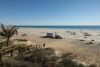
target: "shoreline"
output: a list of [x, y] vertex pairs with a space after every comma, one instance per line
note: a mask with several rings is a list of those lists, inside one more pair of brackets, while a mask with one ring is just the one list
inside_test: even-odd
[[96, 31], [100, 31], [100, 29], [79, 29], [67, 28], [40, 28], [28, 27], [18, 27], [21, 29], [49, 29], [54, 30], [52, 29], [57, 30], [89, 30]]

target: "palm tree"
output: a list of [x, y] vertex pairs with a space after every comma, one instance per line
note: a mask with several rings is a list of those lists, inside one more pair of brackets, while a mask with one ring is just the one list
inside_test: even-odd
[[14, 34], [18, 34], [17, 29], [19, 28], [16, 26], [4, 26], [2, 23], [1, 26], [0, 35], [6, 39], [6, 44], [8, 47], [10, 40], [10, 39]]

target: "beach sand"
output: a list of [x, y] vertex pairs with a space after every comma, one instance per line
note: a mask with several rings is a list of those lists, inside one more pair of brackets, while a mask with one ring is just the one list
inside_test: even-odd
[[[16, 39], [17, 38], [24, 38], [28, 40], [29, 42], [26, 43], [30, 45], [32, 44], [33, 45], [43, 45], [45, 42], [46, 46], [46, 47], [50, 47], [55, 49], [56, 50], [66, 53], [67, 52], [71, 52], [75, 55], [76, 59], [82, 62], [85, 62], [87, 64], [97, 64], [98, 66], [99, 67], [100, 65], [100, 35], [99, 37], [100, 31], [98, 30], [87, 30], [71, 29], [51, 29], [47, 28], [49, 29], [41, 28], [43, 29], [39, 28], [21, 28], [17, 31], [19, 32], [18, 36], [13, 37]], [[46, 35], [46, 33], [55, 33], [55, 32], [64, 38], [62, 39], [57, 39], [45, 38], [41, 38], [41, 37]], [[87, 32], [90, 34], [92, 35], [90, 36], [84, 36], [84, 34], [82, 33]], [[75, 32], [77, 34], [73, 35], [71, 34], [71, 32]], [[20, 35], [25, 34], [26, 32], [27, 36], [22, 36]], [[93, 44], [88, 44], [89, 42], [93, 42]]]

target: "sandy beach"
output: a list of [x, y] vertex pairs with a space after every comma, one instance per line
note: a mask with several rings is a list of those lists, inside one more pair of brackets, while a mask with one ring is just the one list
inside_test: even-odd
[[[19, 35], [18, 33], [18, 36], [15, 36], [14, 39], [20, 38], [24, 38], [28, 40], [27, 44], [32, 45], [37, 45], [35, 44], [41, 45], [45, 43], [46, 45], [46, 47], [50, 47], [55, 49], [56, 50], [63, 52], [71, 52], [75, 55], [76, 59], [87, 64], [97, 64], [97, 66], [100, 66], [100, 41], [99, 43], [100, 39], [100, 35], [99, 37], [100, 31], [100, 30], [87, 30], [71, 29], [51, 29], [47, 28], [49, 29], [41, 28], [42, 29], [38, 28], [20, 28], [18, 31]], [[46, 33], [55, 33], [55, 32], [59, 35], [63, 37], [63, 39], [57, 39], [45, 38], [41, 38], [41, 37], [46, 35]], [[88, 32], [87, 33], [91, 34], [91, 36], [84, 36], [84, 32]], [[22, 36], [22, 34], [27, 34], [27, 36]], [[71, 34], [74, 32], [76, 34]], [[90, 43], [91, 42], [93, 43]]]

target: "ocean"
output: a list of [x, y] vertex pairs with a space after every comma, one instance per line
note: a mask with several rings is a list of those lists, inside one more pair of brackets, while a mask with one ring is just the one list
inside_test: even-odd
[[100, 30], [100, 26], [19, 26], [17, 27], [28, 28], [49, 28], [62, 29], [93, 29]]

